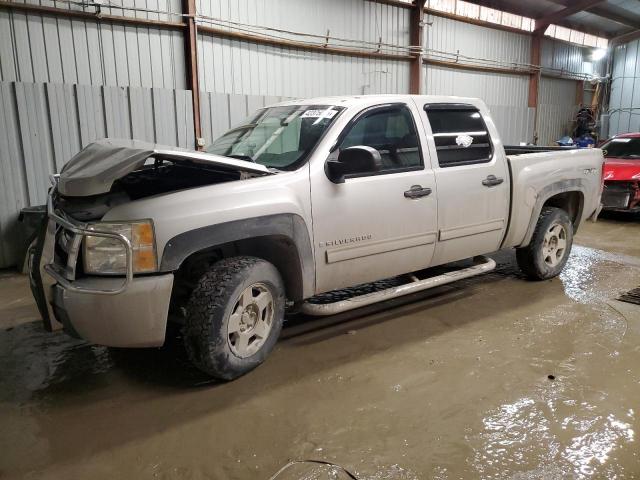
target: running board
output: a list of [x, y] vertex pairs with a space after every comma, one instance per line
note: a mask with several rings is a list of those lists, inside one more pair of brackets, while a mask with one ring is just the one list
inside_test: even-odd
[[476, 264], [470, 267], [450, 272], [421, 280], [417, 279], [407, 284], [357, 296], [331, 303], [315, 303], [303, 302], [300, 311], [305, 314], [315, 316], [329, 316], [406, 295], [443, 285], [489, 272], [496, 268], [496, 261], [487, 257], [481, 256], [474, 259]]

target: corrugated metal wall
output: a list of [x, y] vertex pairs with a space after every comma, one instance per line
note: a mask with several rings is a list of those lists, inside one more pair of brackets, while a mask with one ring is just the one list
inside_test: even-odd
[[[520, 142], [532, 140], [534, 111], [528, 107], [528, 77], [524, 75], [511, 75], [468, 71], [438, 66], [426, 65], [425, 93], [439, 95], [456, 95], [482, 98], [488, 105], [505, 143], [516, 144]], [[528, 63], [530, 59], [530, 40], [529, 36], [479, 26], [430, 15], [427, 20], [431, 25], [426, 29], [425, 48], [454, 53], [458, 52], [467, 56], [518, 63]]]
[[539, 107], [538, 130], [538, 144], [543, 145], [554, 145], [556, 140], [565, 135], [570, 135], [572, 128], [572, 121], [577, 110], [576, 99], [577, 81], [542, 77], [540, 84], [538, 103]]
[[66, 85], [47, 83], [0, 82], [0, 163], [2, 167], [0, 199], [0, 268], [12, 265], [16, 261], [17, 249], [15, 241], [17, 216], [21, 208], [45, 203], [51, 173], [58, 172], [71, 157], [89, 143], [103, 137], [133, 138], [175, 146], [191, 147], [194, 141], [191, 91], [133, 87], [125, 88], [121, 87]]
[[583, 47], [576, 44], [572, 44], [554, 39], [544, 38], [541, 47], [541, 63], [543, 67], [555, 70], [557, 74], [574, 74], [578, 73], [587, 75], [604, 76], [606, 67], [606, 60], [595, 62], [590, 59], [590, 54], [593, 49], [589, 47]]
[[640, 39], [614, 48], [613, 66], [610, 101], [609, 105], [610, 113], [609, 135], [614, 135], [620, 133], [636, 132], [640, 131]]
[[[0, 8], [0, 80], [7, 81], [40, 82], [93, 85], [133, 86], [186, 89], [184, 46], [182, 31], [119, 25], [91, 20], [64, 18], [49, 15], [11, 11]], [[56, 2], [43, 0], [42, 5], [53, 6]], [[64, 3], [55, 6], [63, 8]]]
[[[393, 93], [407, 92], [409, 87], [409, 64], [405, 61], [394, 61], [325, 54], [296, 49], [259, 45], [247, 42], [213, 37], [207, 34], [199, 34], [198, 39], [201, 90], [207, 92], [281, 96], [314, 96], [340, 94]], [[321, 2], [314, 0], [198, 0], [197, 13], [206, 17], [201, 22], [206, 26], [209, 16], [215, 28], [224, 28], [228, 21], [317, 35], [354, 39], [403, 45], [409, 45], [409, 10], [379, 3], [360, 0], [325, 0]], [[294, 37], [287, 33], [270, 31], [269, 34], [285, 39]], [[336, 44], [336, 40], [330, 40], [330, 44]]]

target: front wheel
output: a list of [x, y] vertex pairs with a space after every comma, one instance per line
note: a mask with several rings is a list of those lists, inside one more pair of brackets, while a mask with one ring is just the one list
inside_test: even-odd
[[216, 263], [200, 279], [187, 304], [187, 317], [184, 330], [185, 346], [191, 360], [199, 369], [213, 377], [223, 380], [232, 380], [248, 372], [261, 364], [274, 347], [281, 331], [284, 314], [285, 299], [283, 282], [278, 271], [270, 262], [254, 257], [243, 256], [224, 259]]
[[568, 215], [564, 210], [553, 207], [544, 207], [539, 218], [531, 240], [527, 247], [516, 249], [517, 262], [521, 270], [529, 277], [536, 280], [542, 280], [555, 277], [562, 271], [569, 257], [573, 240], [573, 225]]

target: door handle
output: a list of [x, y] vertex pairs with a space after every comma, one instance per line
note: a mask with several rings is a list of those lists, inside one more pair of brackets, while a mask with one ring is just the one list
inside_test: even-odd
[[494, 175], [488, 175], [482, 182], [483, 186], [490, 187], [495, 186], [500, 184], [503, 183], [504, 179], [503, 178], [499, 178]]
[[404, 198], [415, 199], [427, 196], [432, 193], [432, 189], [427, 187], [423, 187], [419, 185], [413, 185], [410, 189], [404, 192]]

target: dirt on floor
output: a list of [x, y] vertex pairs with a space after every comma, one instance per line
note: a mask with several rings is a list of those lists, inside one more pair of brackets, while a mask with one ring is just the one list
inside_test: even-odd
[[[119, 478], [200, 479], [268, 479], [290, 459], [322, 459], [342, 465], [361, 479], [556, 478], [633, 478], [640, 475], [640, 461], [636, 433], [640, 427], [640, 307], [614, 300], [621, 293], [640, 285], [640, 222], [608, 218], [583, 226], [566, 269], [559, 278], [542, 282], [528, 282], [518, 272], [512, 251], [495, 254], [499, 267], [494, 273], [345, 315], [322, 319], [293, 318], [272, 355], [259, 369], [226, 385], [213, 383], [190, 367], [176, 331], [163, 349], [121, 350], [89, 345], [60, 333], [50, 334], [42, 330], [24, 277], [4, 273], [0, 281], [0, 478], [110, 479]], [[281, 474], [278, 480], [350, 478], [327, 465], [299, 464]]]

